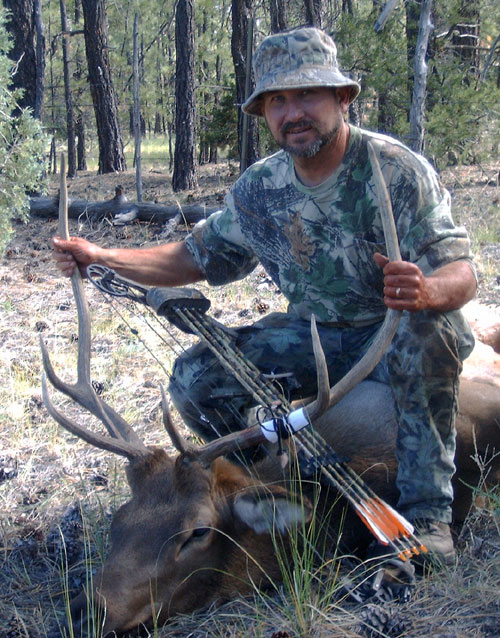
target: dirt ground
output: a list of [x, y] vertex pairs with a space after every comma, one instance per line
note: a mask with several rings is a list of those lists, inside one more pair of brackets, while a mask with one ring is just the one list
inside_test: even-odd
[[[62, 433], [48, 416], [42, 404], [40, 386], [41, 373], [39, 339], [44, 338], [63, 377], [74, 380], [75, 320], [69, 284], [59, 277], [51, 259], [50, 239], [56, 232], [57, 221], [33, 218], [28, 225], [19, 224], [0, 266], [0, 512], [1, 519], [0, 638], [59, 636], [56, 619], [64, 616], [64, 597], [81, 589], [90, 562], [99, 562], [107, 544], [107, 527], [111, 514], [126, 497], [127, 489], [123, 479], [123, 463]], [[500, 636], [500, 503], [492, 504], [483, 499], [484, 508], [474, 515], [458, 534], [462, 563], [451, 574], [437, 575], [421, 584], [418, 596], [405, 613], [407, 620], [404, 630], [390, 635], [450, 638]], [[126, 417], [134, 423], [147, 444], [171, 445], [158, 426], [160, 413], [157, 383], [171, 363], [173, 352], [162, 352], [168, 363], [158, 363], [149, 350], [158, 355], [158, 341], [153, 332], [145, 338], [146, 345], [138, 343], [131, 331], [137, 326], [131, 308], [110, 308], [96, 290], [88, 290], [93, 317], [95, 378], [111, 403], [122, 406]], [[496, 178], [498, 166], [456, 168], [442, 176], [452, 194], [456, 220], [467, 227], [473, 239], [480, 285], [478, 300], [498, 312], [500, 304], [500, 189]], [[260, 268], [243, 283], [215, 290], [200, 286], [212, 302], [211, 314], [229, 326], [254, 321], [265, 312], [284, 309], [284, 302], [274, 285]], [[236, 178], [236, 167], [220, 165], [200, 169], [199, 188], [176, 197], [172, 192], [167, 174], [146, 172], [143, 179], [143, 201], [221, 204], [228, 186]], [[235, 605], [225, 608], [226, 629], [220, 627], [219, 613], [185, 620], [165, 636], [254, 636], [292, 638], [293, 626], [283, 616], [263, 624], [261, 629], [248, 623], [243, 630], [239, 623], [241, 615]], [[106, 245], [140, 246], [161, 240], [162, 228], [140, 223], [116, 228], [107, 220], [91, 226], [72, 221], [70, 231]], [[121, 184], [130, 200], [135, 200], [135, 174], [130, 173], [99, 176], [87, 172], [68, 182], [70, 197], [99, 201], [113, 197], [116, 186]], [[344, 614], [339, 620], [343, 636], [356, 636], [352, 619]], [[56, 193], [59, 182], [54, 178], [49, 192]], [[181, 238], [188, 229], [178, 228], [174, 238]], [[331, 629], [314, 635], [334, 635]]]

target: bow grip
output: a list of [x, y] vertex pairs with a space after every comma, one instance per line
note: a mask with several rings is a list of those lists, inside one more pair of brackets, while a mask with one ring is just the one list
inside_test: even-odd
[[200, 315], [206, 313], [210, 306], [210, 302], [204, 295], [194, 288], [166, 287], [156, 287], [147, 291], [146, 296], [146, 300], [149, 306], [154, 309], [157, 315], [165, 318], [181, 330], [190, 334], [194, 334], [193, 330], [186, 324], [178, 313], [178, 311], [192, 311]]

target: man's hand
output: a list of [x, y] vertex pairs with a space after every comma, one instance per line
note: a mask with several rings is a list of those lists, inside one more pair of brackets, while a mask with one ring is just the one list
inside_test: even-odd
[[86, 269], [90, 264], [95, 263], [112, 269], [120, 275], [138, 283], [150, 286], [187, 286], [204, 279], [205, 275], [197, 266], [191, 254], [183, 241], [141, 248], [103, 248], [82, 238], [72, 237], [68, 240], [64, 240], [55, 236], [52, 241], [55, 250], [54, 257], [58, 269], [66, 276], [70, 277], [78, 266], [83, 276], [86, 276]]
[[388, 308], [413, 312], [425, 310], [433, 310], [439, 312], [445, 312], [460, 308], [475, 295], [477, 283], [471, 267], [466, 261], [458, 261], [447, 264], [436, 270], [429, 276], [425, 276], [417, 265], [411, 262], [401, 261], [390, 262], [388, 258], [378, 253], [374, 253], [374, 261], [383, 270], [384, 278], [384, 302]]
[[384, 278], [384, 302], [388, 308], [399, 310], [406, 310], [415, 312], [429, 308], [429, 294], [426, 283], [426, 279], [419, 267], [410, 262], [400, 261], [390, 262], [388, 258], [378, 253], [374, 253], [374, 259], [378, 266], [383, 270]]
[[55, 237], [51, 240], [54, 247], [54, 257], [57, 267], [64, 276], [71, 277], [78, 265], [82, 276], [86, 277], [86, 267], [93, 263], [97, 263], [99, 254], [102, 249], [98, 246], [80, 237], [72, 237], [68, 240], [64, 240], [59, 237]]

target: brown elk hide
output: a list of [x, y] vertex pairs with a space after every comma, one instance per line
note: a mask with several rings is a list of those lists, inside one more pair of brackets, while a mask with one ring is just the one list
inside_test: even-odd
[[[105, 608], [105, 631], [117, 630], [126, 631], [142, 623], [150, 625], [153, 605], [159, 624], [173, 615], [192, 611], [217, 599], [233, 597], [251, 588], [250, 582], [262, 587], [271, 579], [278, 580], [279, 573], [271, 537], [274, 532], [284, 533], [289, 526], [296, 526], [311, 519], [312, 509], [307, 499], [300, 502], [280, 485], [256, 483], [243, 469], [223, 459], [217, 459], [209, 469], [204, 469], [187, 455], [179, 455], [174, 463], [164, 451], [158, 449], [150, 459], [131, 462], [127, 472], [133, 495], [132, 500], [121, 507], [114, 516], [111, 531], [111, 552], [97, 581], [98, 599]], [[72, 617], [78, 619], [88, 603], [82, 595], [73, 602]]]

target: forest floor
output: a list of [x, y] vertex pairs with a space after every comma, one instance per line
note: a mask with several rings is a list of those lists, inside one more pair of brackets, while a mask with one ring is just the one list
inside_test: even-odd
[[[39, 338], [45, 339], [56, 368], [66, 380], [74, 380], [75, 317], [70, 284], [59, 276], [51, 258], [50, 237], [56, 233], [57, 221], [32, 218], [28, 225], [19, 224], [0, 266], [0, 548], [0, 638], [54, 638], [61, 635], [57, 627], [64, 617], [65, 602], [85, 585], [85, 576], [99, 565], [107, 547], [110, 516], [127, 497], [122, 461], [59, 430], [42, 405], [40, 386], [41, 370]], [[411, 602], [400, 606], [390, 635], [407, 637], [474, 638], [500, 636], [500, 505], [498, 495], [482, 494], [477, 508], [462, 527], [456, 530], [460, 559], [453, 568], [423, 577]], [[159, 424], [161, 418], [157, 383], [167, 375], [174, 358], [190, 339], [186, 335], [175, 334], [163, 350], [157, 334], [144, 325], [128, 305], [109, 305], [96, 289], [87, 286], [93, 325], [93, 375], [109, 403], [120, 407], [146, 443], [172, 447]], [[304, 604], [309, 630], [299, 630], [294, 600], [270, 606], [269, 599], [235, 601], [207, 613], [181, 619], [157, 634], [163, 636], [280, 638], [369, 635], [359, 632], [359, 608], [332, 603], [327, 613], [312, 600]], [[472, 237], [480, 284], [478, 300], [496, 312], [500, 312], [500, 193], [496, 165], [449, 169], [442, 177], [453, 196], [455, 220], [467, 227]], [[250, 323], [269, 311], [284, 309], [283, 299], [265, 273], [259, 268], [241, 283], [218, 289], [198, 286], [212, 302], [211, 314], [227, 325]], [[228, 165], [201, 167], [198, 189], [174, 197], [167, 173], [146, 172], [143, 179], [143, 201], [222, 204], [225, 192], [236, 176], [236, 170]], [[161, 227], [135, 223], [119, 228], [105, 221], [91, 225], [71, 221], [69, 231], [105, 245], [144, 246], [161, 240]], [[68, 182], [70, 197], [98, 201], [112, 198], [116, 185], [122, 185], [130, 200], [135, 200], [135, 174], [130, 173], [99, 176], [87, 172]], [[188, 229], [179, 227], [174, 237], [181, 238]], [[59, 184], [53, 178], [50, 193], [55, 193]], [[84, 424], [91, 423], [87, 417], [78, 415]], [[66, 401], [63, 409], [75, 414]]]

